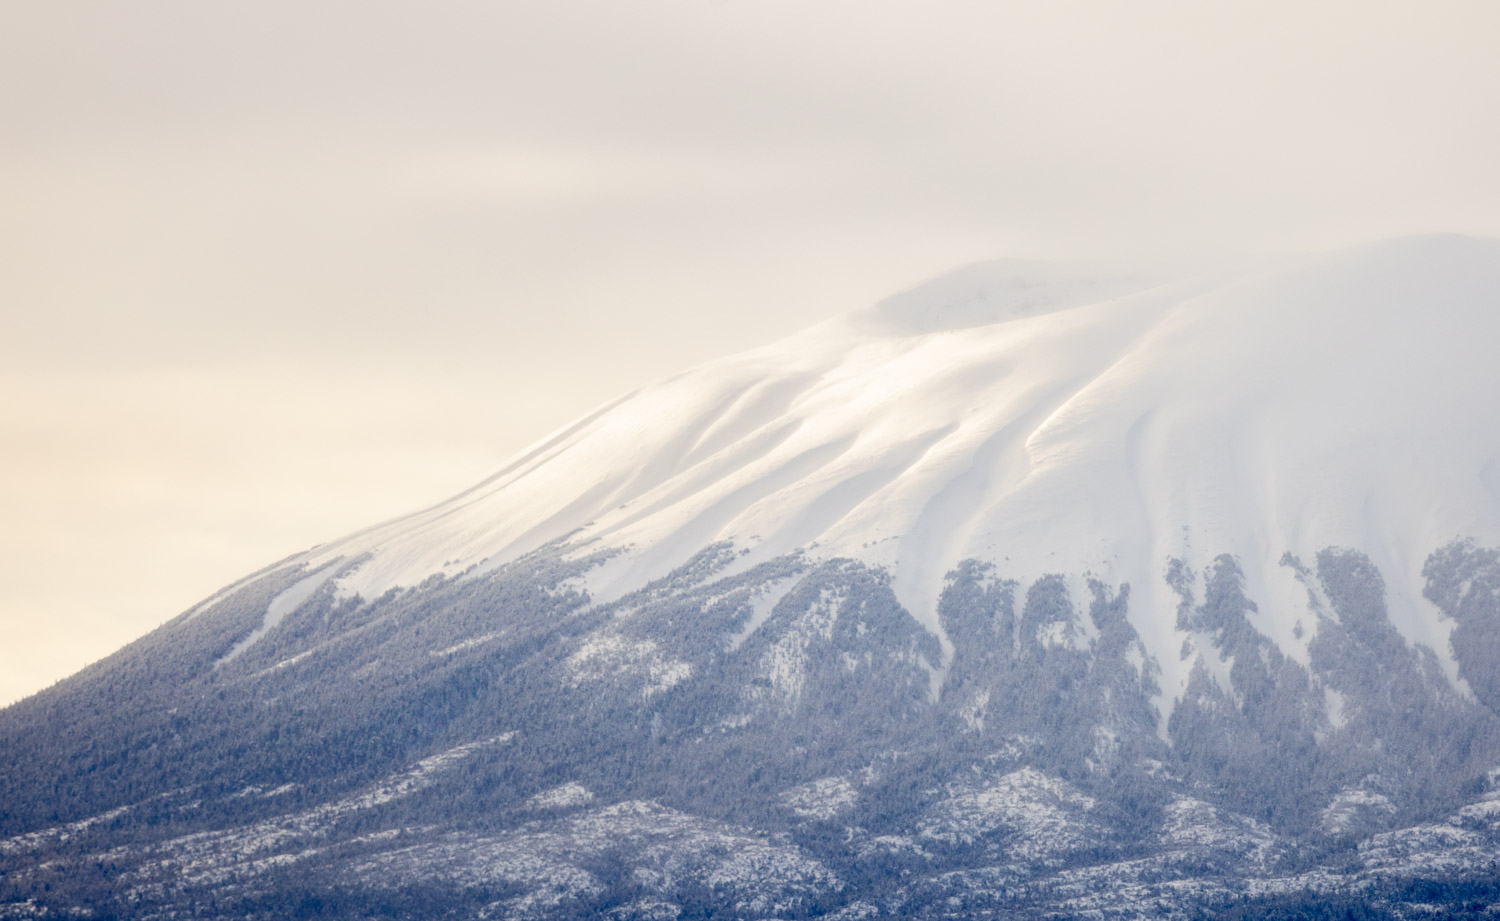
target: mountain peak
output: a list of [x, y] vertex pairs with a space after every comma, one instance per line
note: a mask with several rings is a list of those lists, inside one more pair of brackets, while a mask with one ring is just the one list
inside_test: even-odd
[[1003, 259], [968, 264], [883, 300], [856, 315], [855, 321], [866, 328], [891, 335], [906, 336], [960, 330], [1031, 317], [1123, 296], [1149, 287], [1152, 281], [1148, 276], [1095, 265]]

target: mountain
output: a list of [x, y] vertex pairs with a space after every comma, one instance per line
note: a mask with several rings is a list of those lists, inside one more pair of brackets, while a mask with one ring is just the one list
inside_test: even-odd
[[310, 550], [252, 574], [81, 674], [0, 712], [0, 917], [1011, 918], [1469, 917], [1500, 900], [1500, 370], [1500, 242], [1442, 235], [1178, 279], [1007, 261], [977, 264], [765, 348], [704, 365], [611, 402], [525, 451], [489, 480], [443, 504]]

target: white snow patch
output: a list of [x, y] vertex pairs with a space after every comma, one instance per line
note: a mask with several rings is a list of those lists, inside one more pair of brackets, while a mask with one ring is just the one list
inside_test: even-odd
[[848, 777], [826, 777], [791, 789], [781, 794], [780, 798], [795, 814], [808, 819], [829, 820], [854, 806], [858, 798], [858, 789]]
[[1073, 624], [1060, 621], [1054, 621], [1038, 626], [1036, 640], [1042, 648], [1073, 648], [1076, 631]]
[[1460, 825], [1485, 830], [1493, 833], [1500, 830], [1500, 798], [1490, 793], [1486, 799], [1461, 808], [1450, 820], [1450, 824]]
[[601, 893], [603, 887], [590, 870], [604, 854], [620, 854], [631, 866], [631, 880], [644, 891], [664, 895], [684, 880], [698, 880], [730, 899], [738, 914], [754, 917], [779, 914], [815, 892], [842, 889], [842, 883], [826, 867], [789, 843], [672, 810], [652, 802], [632, 801], [578, 813], [558, 822], [539, 822], [490, 837], [457, 832], [410, 848], [374, 855], [354, 870], [358, 878], [374, 885], [390, 885], [390, 881], [435, 880], [464, 888], [503, 881], [523, 888], [523, 895], [496, 906], [496, 917], [526, 917], [553, 908], [566, 899]]
[[334, 560], [294, 584], [279, 594], [268, 604], [261, 625], [235, 644], [227, 654], [213, 664], [217, 668], [231, 662], [257, 641], [278, 625], [284, 618], [302, 605], [326, 582], [334, 575], [338, 561]]
[[1160, 843], [1175, 850], [1201, 852], [1206, 851], [1232, 854], [1263, 866], [1269, 861], [1277, 842], [1274, 835], [1267, 826], [1253, 819], [1224, 810], [1191, 797], [1181, 796], [1166, 807], [1164, 826], [1159, 836]]
[[647, 640], [628, 640], [613, 629], [608, 627], [589, 636], [576, 652], [566, 660], [565, 665], [571, 674], [574, 686], [600, 681], [616, 676], [633, 676], [644, 682], [641, 693], [648, 698], [672, 687], [690, 677], [693, 669], [689, 663], [665, 657], [654, 642]]
[[33, 852], [45, 845], [49, 846], [66, 841], [94, 826], [106, 823], [130, 811], [131, 806], [123, 806], [85, 819], [24, 834], [6, 839], [0, 839], [0, 854], [12, 854]]
[[1088, 815], [1097, 802], [1065, 782], [1030, 768], [1021, 768], [985, 785], [962, 784], [948, 787], [947, 796], [930, 810], [918, 823], [919, 836], [951, 844], [970, 844], [998, 830], [1011, 833], [1009, 850], [1014, 858], [1041, 862], [1088, 846], [1101, 831]]
[[989, 689], [983, 689], [978, 692], [960, 708], [959, 715], [964, 722], [968, 731], [978, 733], [983, 732], [985, 721], [985, 716], [991, 695]]
[[[146, 875], [169, 875], [191, 885], [211, 885], [224, 882], [239, 873], [256, 872], [316, 852], [305, 848], [299, 855], [283, 853], [290, 848], [325, 840], [339, 818], [388, 803], [430, 786], [441, 771], [463, 760], [482, 747], [508, 743], [516, 733], [508, 732], [496, 737], [460, 745], [417, 762], [412, 767], [369, 788], [309, 809], [230, 829], [198, 833], [171, 839], [158, 847], [158, 857], [139, 871]], [[262, 795], [270, 797], [295, 789], [290, 783]]]
[[1400, 865], [1413, 859], [1441, 858], [1445, 851], [1462, 848], [1477, 848], [1486, 844], [1485, 837], [1449, 824], [1424, 824], [1376, 835], [1356, 846], [1366, 867], [1373, 869]]
[[583, 785], [575, 782], [570, 782], [537, 794], [528, 800], [529, 807], [533, 809], [549, 809], [570, 808], [585, 805], [593, 801], [595, 795]]
[[744, 627], [731, 638], [730, 650], [738, 649], [750, 635], [769, 619], [775, 607], [803, 577], [799, 574], [774, 580], [756, 588], [752, 594], [750, 615]]
[[259, 677], [273, 673], [282, 670], [308, 658], [318, 650], [315, 648], [303, 652], [280, 661], [269, 667], [258, 672], [255, 677]]
[[408, 795], [431, 784], [437, 773], [466, 758], [480, 748], [509, 742], [516, 734], [512, 731], [489, 739], [463, 744], [422, 760], [400, 775], [366, 792], [340, 801], [322, 809], [339, 813], [374, 807]]
[[[846, 598], [842, 593], [825, 587], [816, 601], [803, 612], [762, 657], [759, 672], [770, 682], [770, 691], [784, 701], [793, 701], [800, 696], [808, 665], [808, 649], [815, 639], [831, 640], [839, 610]], [[760, 688], [753, 688], [751, 694], [758, 694]]]
[[1345, 698], [1343, 694], [1331, 687], [1325, 685], [1324, 690], [1326, 714], [1330, 725], [1335, 730], [1340, 729], [1346, 724], [1345, 707]]
[[430, 651], [429, 655], [433, 657], [447, 657], [459, 652], [479, 646], [499, 638], [503, 635], [503, 631], [495, 631], [465, 640], [443, 649]]
[[1341, 835], [1357, 829], [1357, 825], [1364, 817], [1394, 814], [1396, 809], [1388, 797], [1381, 793], [1362, 787], [1347, 787], [1339, 792], [1322, 811], [1320, 819], [1321, 828], [1327, 835]]

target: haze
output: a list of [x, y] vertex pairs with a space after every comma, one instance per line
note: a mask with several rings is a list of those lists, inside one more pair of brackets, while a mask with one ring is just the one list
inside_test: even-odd
[[468, 487], [530, 441], [618, 393], [700, 361], [781, 336], [966, 261], [997, 256], [1191, 262], [1335, 246], [1427, 230], [1500, 235], [1499, 7], [1490, 2], [1114, 3], [445, 2], [53, 2], [0, 10], [0, 704], [26, 695], [110, 652], [253, 568]]

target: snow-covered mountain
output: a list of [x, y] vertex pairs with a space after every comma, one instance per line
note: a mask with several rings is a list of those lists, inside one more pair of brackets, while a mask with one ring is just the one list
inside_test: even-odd
[[1328, 546], [1359, 548], [1382, 570], [1402, 635], [1436, 650], [1454, 676], [1445, 625], [1420, 590], [1427, 554], [1458, 537], [1500, 541], [1500, 427], [1489, 424], [1500, 399], [1495, 343], [1500, 342], [1500, 245], [1488, 240], [1427, 236], [1232, 273], [1160, 283], [1004, 261], [977, 265], [781, 342], [680, 374], [601, 408], [526, 451], [488, 481], [442, 505], [320, 548], [305, 559], [315, 569], [337, 558], [369, 557], [338, 583], [366, 598], [431, 577], [484, 573], [558, 538], [586, 553], [605, 547], [626, 549], [586, 578], [595, 599], [612, 599], [662, 577], [715, 541], [746, 549], [737, 571], [797, 550], [822, 559], [851, 558], [889, 570], [902, 605], [941, 638], [936, 608], [945, 577], [962, 559], [989, 560], [1023, 583], [1055, 571], [1133, 587], [1131, 621], [1168, 673], [1166, 687], [1179, 693], [1188, 676], [1174, 665], [1185, 636], [1174, 627], [1177, 599], [1163, 577], [1172, 558], [1197, 571], [1223, 552], [1236, 557], [1261, 608], [1251, 622], [1289, 655], [1307, 661], [1306, 591], [1282, 555], [1309, 557]]
[[105, 904], [114, 915], [164, 916], [200, 908], [278, 918], [315, 902], [328, 915], [487, 916], [1189, 917], [1331, 906], [1387, 918], [1500, 898], [1500, 521], [1500, 242], [1442, 235], [1183, 278], [1011, 262], [980, 263], [773, 345], [701, 366], [607, 404], [522, 453], [493, 477], [448, 502], [302, 553], [238, 582], [101, 664], [0, 714], [0, 744], [16, 767], [0, 779], [0, 917]]

